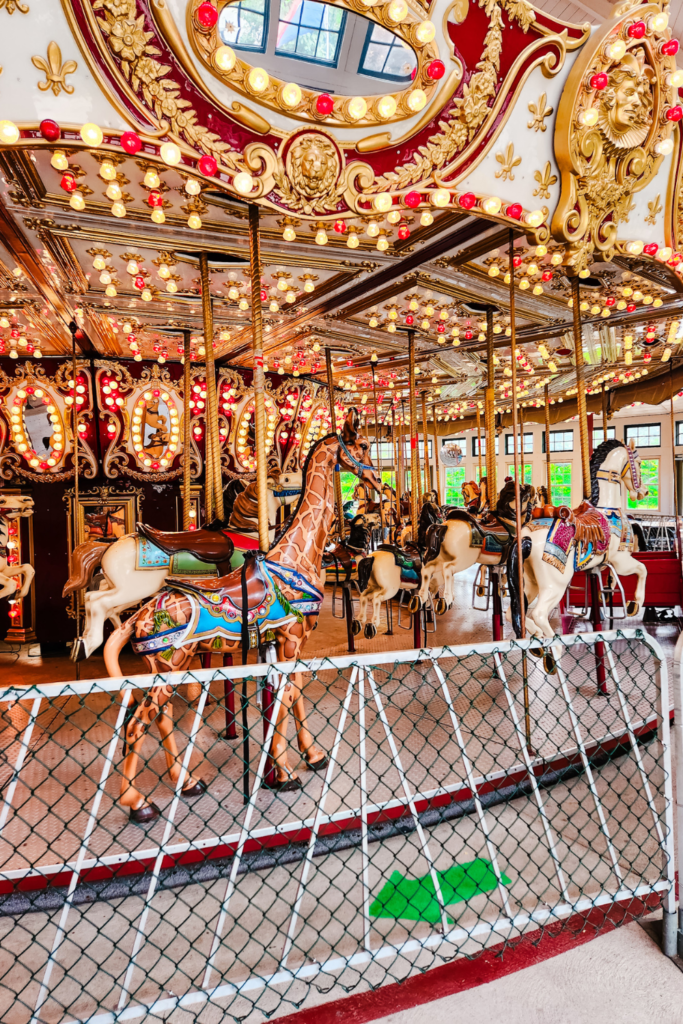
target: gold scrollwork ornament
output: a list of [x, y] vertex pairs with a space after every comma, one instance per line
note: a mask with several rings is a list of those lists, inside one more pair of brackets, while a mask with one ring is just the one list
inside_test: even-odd
[[[642, 190], [653, 179], [664, 157], [656, 151], [657, 144], [670, 136], [673, 125], [664, 115], [665, 108], [676, 101], [673, 88], [666, 85], [666, 75], [674, 70], [674, 59], [661, 53], [661, 45], [671, 33], [653, 31], [647, 19], [660, 11], [655, 3], [637, 7], [595, 33], [574, 64], [559, 104], [555, 133], [555, 150], [561, 174], [561, 196], [550, 227], [556, 240], [568, 243], [567, 266], [576, 274], [596, 259], [609, 260], [615, 255], [619, 225], [628, 220], [633, 194]], [[631, 39], [628, 34], [629, 25], [638, 20], [649, 26], [643, 38]]]

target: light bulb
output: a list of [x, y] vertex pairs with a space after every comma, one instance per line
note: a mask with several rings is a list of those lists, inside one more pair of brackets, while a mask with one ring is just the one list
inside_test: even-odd
[[252, 91], [258, 94], [265, 92], [269, 85], [270, 81], [269, 76], [264, 69], [257, 67], [252, 67], [247, 76], [247, 85]]
[[297, 83], [288, 83], [282, 87], [280, 95], [283, 105], [291, 109], [295, 108], [301, 103], [302, 95], [301, 89]]
[[373, 206], [376, 211], [385, 213], [391, 209], [393, 202], [391, 195], [387, 193], [378, 193], [373, 200]]
[[118, 201], [113, 203], [111, 210], [112, 214], [118, 218], [122, 218], [126, 216], [126, 207], [122, 202]]
[[113, 284], [109, 284], [105, 290], [106, 297], [112, 298], [117, 295], [117, 289]]
[[488, 215], [495, 215], [499, 213], [502, 205], [500, 198], [493, 196], [491, 196], [482, 201], [482, 208]]
[[11, 145], [17, 142], [20, 136], [19, 128], [12, 121], [6, 120], [0, 120], [0, 141], [2, 144]]
[[85, 207], [85, 201], [83, 195], [77, 191], [71, 194], [71, 196], [69, 201], [70, 207], [76, 211], [82, 211]]
[[142, 301], [149, 302], [153, 300], [153, 294], [149, 288], [144, 288], [141, 294]]
[[186, 181], [185, 186], [185, 192], [190, 195], [199, 195], [201, 191], [201, 186], [200, 182], [195, 179], [191, 178]]
[[296, 233], [294, 229], [291, 225], [287, 225], [283, 232], [283, 239], [287, 241], [294, 241], [296, 238]]
[[436, 29], [433, 23], [429, 20], [425, 20], [416, 27], [414, 31], [415, 39], [420, 43], [424, 45], [434, 40], [436, 33]]
[[213, 55], [213, 60], [216, 67], [223, 72], [230, 72], [235, 66], [236, 60], [236, 56], [232, 48], [226, 45], [222, 45], [217, 48]]
[[106, 266], [106, 261], [101, 255], [97, 255], [93, 261], [93, 268], [99, 271], [104, 270]]
[[432, 214], [430, 211], [424, 210], [421, 215], [420, 222], [421, 226], [429, 226], [432, 224], [434, 219]]
[[417, 88], [412, 90], [408, 95], [405, 101], [410, 111], [415, 112], [419, 112], [425, 107], [427, 100], [426, 93], [421, 89]]
[[106, 190], [106, 194], [109, 199], [113, 201], [117, 201], [122, 199], [122, 192], [121, 187], [118, 182], [115, 181], [110, 183]]
[[240, 172], [233, 178], [233, 184], [236, 191], [243, 195], [249, 194], [253, 189], [254, 181], [252, 175], [247, 172]]
[[127, 264], [126, 269], [128, 273], [132, 276], [138, 275], [139, 267], [138, 262], [134, 260], [130, 260]]
[[433, 205], [439, 208], [446, 207], [450, 201], [450, 192], [446, 189], [438, 189], [430, 194], [430, 200]]
[[104, 270], [100, 275], [99, 282], [105, 285], [110, 284], [112, 279], [110, 273]]
[[488, 274], [491, 278], [496, 277], [500, 274], [500, 269], [497, 265], [493, 265], [488, 269]]
[[627, 243], [626, 248], [627, 252], [632, 255], [640, 255], [643, 250], [643, 242], [639, 240], [634, 240]]
[[606, 53], [610, 60], [615, 61], [620, 61], [625, 55], [627, 47], [626, 43], [620, 39], [616, 39], [607, 46]]
[[380, 231], [379, 226], [376, 221], [369, 221], [368, 225], [366, 230], [369, 237], [377, 237]]
[[314, 291], [315, 286], [312, 280], [307, 280], [304, 284], [304, 292], [310, 293]]
[[[655, 151], [658, 155], [664, 156], [668, 155], [673, 151], [674, 145], [673, 141], [670, 138], [659, 141], [654, 147]], [[683, 83], [683, 72], [681, 72], [682, 81]]]
[[533, 227], [538, 227], [543, 223], [545, 216], [542, 210], [535, 210], [528, 213], [525, 218], [526, 222]]
[[150, 167], [146, 172], [143, 180], [146, 187], [150, 189], [157, 189], [161, 184], [159, 176], [156, 170]]
[[202, 222], [200, 216], [195, 212], [190, 214], [188, 221], [188, 226], [196, 231], [202, 227]]
[[393, 96], [387, 95], [377, 101], [377, 114], [380, 119], [383, 120], [389, 119], [395, 115], [397, 108], [397, 101]]
[[165, 214], [162, 208], [158, 207], [153, 209], [150, 216], [152, 221], [157, 224], [162, 224], [165, 222], [166, 218]]
[[270, 312], [275, 313], [279, 311], [279, 304], [274, 300], [270, 302], [269, 307]]
[[87, 123], [82, 126], [80, 133], [83, 142], [87, 145], [96, 148], [103, 144], [103, 133], [99, 126], [93, 123]]
[[175, 281], [169, 280], [166, 284], [166, 291], [173, 294], [177, 292], [177, 285]]
[[296, 294], [295, 292], [291, 290], [287, 292], [285, 297], [287, 302], [290, 303], [294, 302], [296, 298]]
[[244, 298], [243, 298], [239, 301], [238, 306], [238, 308], [243, 311], [245, 311], [248, 309], [249, 305], [248, 301]]
[[599, 119], [599, 110], [595, 107], [590, 107], [581, 111], [578, 116], [579, 123], [585, 126], [593, 127]]
[[103, 180], [112, 181], [116, 178], [116, 170], [111, 161], [106, 160], [101, 163], [99, 173]]
[[68, 167], [68, 159], [63, 151], [57, 150], [52, 154], [51, 161], [51, 166], [56, 169], [62, 171], [66, 170]]
[[315, 242], [319, 245], [323, 245], [327, 244], [328, 238], [326, 231], [322, 228], [319, 228], [316, 234], [315, 238]]
[[669, 21], [668, 14], [662, 12], [655, 15], [649, 19], [649, 27], [654, 32], [662, 32], [667, 28]]
[[[167, 280], [170, 276], [171, 272], [168, 266], [162, 263], [158, 268], [158, 273], [160, 278]], [[137, 271], [133, 272], [129, 270], [130, 273], [137, 273]]]
[[363, 96], [357, 96], [348, 101], [347, 108], [348, 116], [355, 121], [359, 120], [365, 116], [367, 112], [367, 103]]
[[160, 156], [163, 161], [170, 166], [175, 166], [179, 164], [181, 160], [181, 152], [179, 147], [174, 143], [164, 143], [160, 148]]
[[390, 20], [397, 24], [403, 21], [407, 17], [408, 11], [408, 6], [405, 0], [391, 0], [391, 2], [388, 6], [387, 11], [387, 15]]

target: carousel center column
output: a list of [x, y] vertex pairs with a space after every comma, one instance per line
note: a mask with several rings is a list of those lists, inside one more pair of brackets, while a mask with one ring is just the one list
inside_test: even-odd
[[211, 518], [210, 508], [216, 519], [223, 520], [224, 514], [218, 416], [218, 409], [215, 366], [213, 342], [214, 338], [212, 302], [210, 292], [210, 282], [208, 254], [203, 252], [200, 256], [200, 264], [204, 334], [207, 401], [207, 424], [205, 448], [207, 457], [206, 476], [206, 496], [207, 518]]
[[252, 315], [253, 339], [252, 343], [255, 437], [255, 443], [257, 462], [256, 468], [259, 546], [263, 552], [267, 552], [270, 546], [268, 524], [266, 440], [266, 417], [264, 393], [265, 384], [261, 295], [261, 273], [259, 227], [259, 206], [250, 203], [249, 210]]

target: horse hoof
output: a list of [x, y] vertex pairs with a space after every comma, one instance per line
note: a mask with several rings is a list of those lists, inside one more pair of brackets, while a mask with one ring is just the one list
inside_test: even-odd
[[79, 662], [87, 659], [87, 656], [85, 652], [85, 645], [82, 638], [77, 638], [73, 643], [71, 653], [71, 660], [75, 662]]
[[362, 626], [359, 620], [355, 619], [352, 622], [352, 632], [354, 636], [358, 635], [361, 631]]
[[310, 771], [319, 772], [325, 770], [328, 766], [330, 760], [326, 757], [322, 757], [319, 761], [311, 763], [312, 762], [307, 762], [307, 769]]
[[629, 601], [627, 605], [627, 616], [631, 617], [637, 615], [639, 611], [639, 604], [634, 601]]
[[148, 824], [156, 820], [161, 814], [160, 810], [155, 803], [144, 804], [139, 808], [135, 809], [131, 807], [129, 817], [131, 822], [140, 825]]
[[263, 787], [275, 793], [285, 793], [298, 791], [302, 789], [302, 785], [300, 780], [297, 776], [293, 778], [289, 778], [283, 781], [277, 781], [271, 784], [265, 782], [261, 782]]
[[546, 673], [552, 675], [557, 675], [557, 667], [554, 656], [551, 654], [545, 654], [543, 660]]
[[370, 623], [366, 623], [364, 633], [365, 638], [371, 640], [376, 636], [377, 631], [375, 626]]
[[543, 648], [529, 648], [529, 654], [537, 658], [544, 658], [544, 653]]
[[413, 595], [410, 599], [408, 606], [408, 611], [412, 614], [416, 613], [420, 608], [421, 604], [420, 599], [417, 595]]
[[186, 799], [202, 796], [203, 794], [207, 792], [208, 786], [204, 781], [200, 779], [191, 786], [181, 791], [181, 796]]
[[445, 599], [439, 598], [435, 603], [435, 610], [437, 615], [443, 615], [447, 610], [447, 605]]

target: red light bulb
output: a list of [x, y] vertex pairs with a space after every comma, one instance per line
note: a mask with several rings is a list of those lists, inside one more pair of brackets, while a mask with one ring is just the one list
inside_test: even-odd
[[437, 58], [429, 63], [426, 69], [428, 78], [435, 80], [441, 79], [445, 73], [445, 63]]
[[134, 280], [134, 284], [137, 289], [140, 290], [144, 289], [145, 285], [145, 279], [141, 276], [137, 276]]
[[516, 268], [520, 267], [522, 263], [522, 257], [518, 255], [513, 257], [513, 266]]
[[420, 204], [422, 200], [422, 195], [417, 191], [411, 191], [405, 195], [404, 200], [406, 206], [412, 209], [417, 208]]
[[333, 226], [336, 233], [343, 234], [346, 230], [346, 224], [344, 220], [339, 219], [335, 221]]
[[267, 301], [268, 295], [267, 291], [265, 289], [261, 289], [260, 294], [261, 303]]
[[471, 192], [469, 193], [465, 193], [459, 196], [458, 201], [459, 205], [464, 209], [471, 210], [476, 204], [476, 196]]
[[69, 173], [65, 173], [62, 177], [61, 182], [61, 186], [64, 191], [69, 192], [74, 192], [77, 188], [77, 183], [75, 179], [73, 174]]
[[593, 75], [590, 79], [590, 87], [596, 90], [604, 90], [607, 86], [609, 81], [607, 73], [602, 72]]
[[662, 44], [661, 49], [662, 54], [669, 56], [674, 56], [678, 53], [679, 47], [679, 43], [677, 39], [672, 39]]
[[206, 154], [200, 158], [198, 165], [198, 169], [203, 175], [211, 177], [216, 175], [218, 167], [217, 161], [213, 156]]
[[147, 200], [150, 207], [154, 208], [163, 206], [163, 198], [161, 194], [157, 191], [152, 191], [149, 195]]
[[196, 10], [196, 19], [201, 28], [208, 30], [212, 29], [216, 25], [218, 18], [218, 14], [216, 9], [212, 3], [208, 0], [204, 0]]
[[505, 210], [506, 215], [510, 218], [518, 220], [521, 218], [523, 211], [522, 205], [518, 203], [514, 203], [507, 206]]
[[142, 147], [142, 141], [136, 133], [129, 131], [123, 133], [120, 140], [122, 149], [130, 155], [134, 155], [140, 151]]
[[636, 304], [634, 303], [629, 303], [627, 306], [627, 311], [630, 312], [634, 312], [636, 309]]
[[441, 334], [445, 333], [445, 325], [442, 323], [438, 323], [437, 326], [437, 333]]
[[547, 270], [542, 273], [542, 280], [546, 282], [552, 280], [553, 278], [553, 272], [549, 270]]
[[659, 250], [659, 246], [655, 243], [648, 243], [643, 249], [644, 253], [650, 256], [655, 256]]
[[406, 325], [411, 326], [414, 324], [414, 318], [412, 314], [407, 314], [405, 318], [405, 321]]
[[678, 122], [683, 116], [683, 108], [678, 105], [668, 109], [666, 112], [666, 117], [669, 121]]
[[399, 239], [404, 240], [410, 237], [410, 230], [407, 224], [400, 224], [398, 230], [398, 235]]
[[61, 130], [58, 124], [54, 120], [46, 119], [41, 122], [39, 128], [41, 136], [49, 142], [55, 142], [61, 137]]
[[318, 96], [315, 104], [317, 113], [323, 116], [327, 116], [332, 113], [334, 105], [332, 97], [324, 93]]
[[616, 301], [614, 297], [610, 296], [605, 301], [605, 305], [610, 308], [614, 306]]
[[629, 26], [628, 31], [628, 36], [633, 39], [642, 39], [646, 32], [646, 24], [642, 21], [638, 21]]

